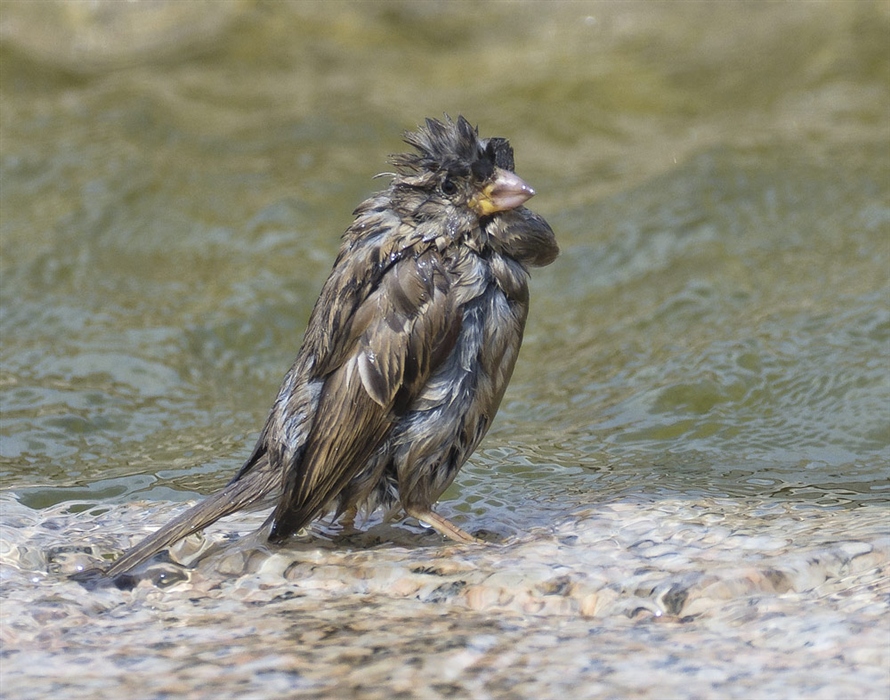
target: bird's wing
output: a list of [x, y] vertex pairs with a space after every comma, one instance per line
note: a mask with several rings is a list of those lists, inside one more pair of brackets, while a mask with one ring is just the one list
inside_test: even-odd
[[[337, 269], [323, 292], [319, 307], [328, 309], [317, 320], [323, 327], [311, 323], [304, 352], [315, 353], [314, 373], [324, 379], [312, 427], [298, 462], [290, 467], [282, 498], [272, 516], [271, 540], [281, 540], [311, 522], [364, 466], [399, 416], [422, 388], [437, 365], [448, 355], [460, 330], [460, 315], [449, 294], [450, 280], [435, 249], [398, 257], [375, 281], [369, 282], [367, 293], [343, 289]], [[357, 277], [346, 270], [343, 279], [353, 286]], [[338, 300], [325, 297], [342, 293]]]

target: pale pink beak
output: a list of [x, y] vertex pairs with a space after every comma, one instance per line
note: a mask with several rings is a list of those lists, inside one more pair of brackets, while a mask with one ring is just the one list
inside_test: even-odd
[[535, 191], [515, 173], [496, 167], [493, 178], [470, 203], [471, 207], [481, 216], [486, 216], [501, 211], [513, 209], [521, 205], [534, 195]]

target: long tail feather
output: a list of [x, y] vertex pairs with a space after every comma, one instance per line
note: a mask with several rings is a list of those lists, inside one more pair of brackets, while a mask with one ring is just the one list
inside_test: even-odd
[[267, 460], [263, 460], [241, 478], [231, 483], [221, 491], [209, 497], [185, 511], [163, 527], [127, 551], [105, 571], [91, 570], [71, 577], [83, 582], [105, 579], [110, 580], [128, 572], [149, 559], [162, 549], [232, 513], [247, 508], [271, 494], [281, 492], [280, 474], [270, 466]]

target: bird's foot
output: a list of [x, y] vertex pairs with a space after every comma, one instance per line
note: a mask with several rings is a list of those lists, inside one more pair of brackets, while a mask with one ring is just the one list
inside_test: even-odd
[[405, 512], [410, 516], [433, 528], [442, 535], [454, 541], [462, 543], [484, 544], [484, 541], [477, 538], [455, 525], [445, 518], [431, 510], [424, 510], [413, 508], [405, 508]]
[[339, 535], [345, 537], [361, 533], [362, 531], [356, 527], [356, 521], [358, 514], [358, 510], [355, 506], [351, 506], [339, 517], [338, 522], [341, 528]]

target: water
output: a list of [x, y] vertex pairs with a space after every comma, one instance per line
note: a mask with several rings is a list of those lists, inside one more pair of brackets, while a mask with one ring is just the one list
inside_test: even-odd
[[[890, 31], [885, 3], [718, 4], [501, 3], [441, 8], [431, 4], [225, 4], [189, 3], [193, 17], [167, 15], [178, 3], [75, 6], [6, 2], [0, 15], [0, 420], [4, 689], [18, 697], [38, 697], [53, 689], [78, 698], [104, 693], [291, 695], [546, 697], [573, 690], [589, 697], [737, 696], [882, 698], [890, 687], [887, 512], [890, 451]], [[439, 507], [444, 514], [496, 544], [478, 549], [452, 546], [410, 524], [367, 523], [368, 533], [345, 538], [327, 524], [288, 550], [268, 551], [251, 533], [263, 515], [240, 515], [179, 546], [134, 591], [84, 591], [62, 575], [116, 554], [196, 498], [224, 485], [247, 455], [299, 339], [354, 206], [372, 191], [403, 130], [445, 112], [466, 114], [486, 134], [512, 138], [519, 172], [540, 193], [529, 203], [554, 226], [564, 255], [533, 277], [531, 315], [520, 361], [495, 426]]]

